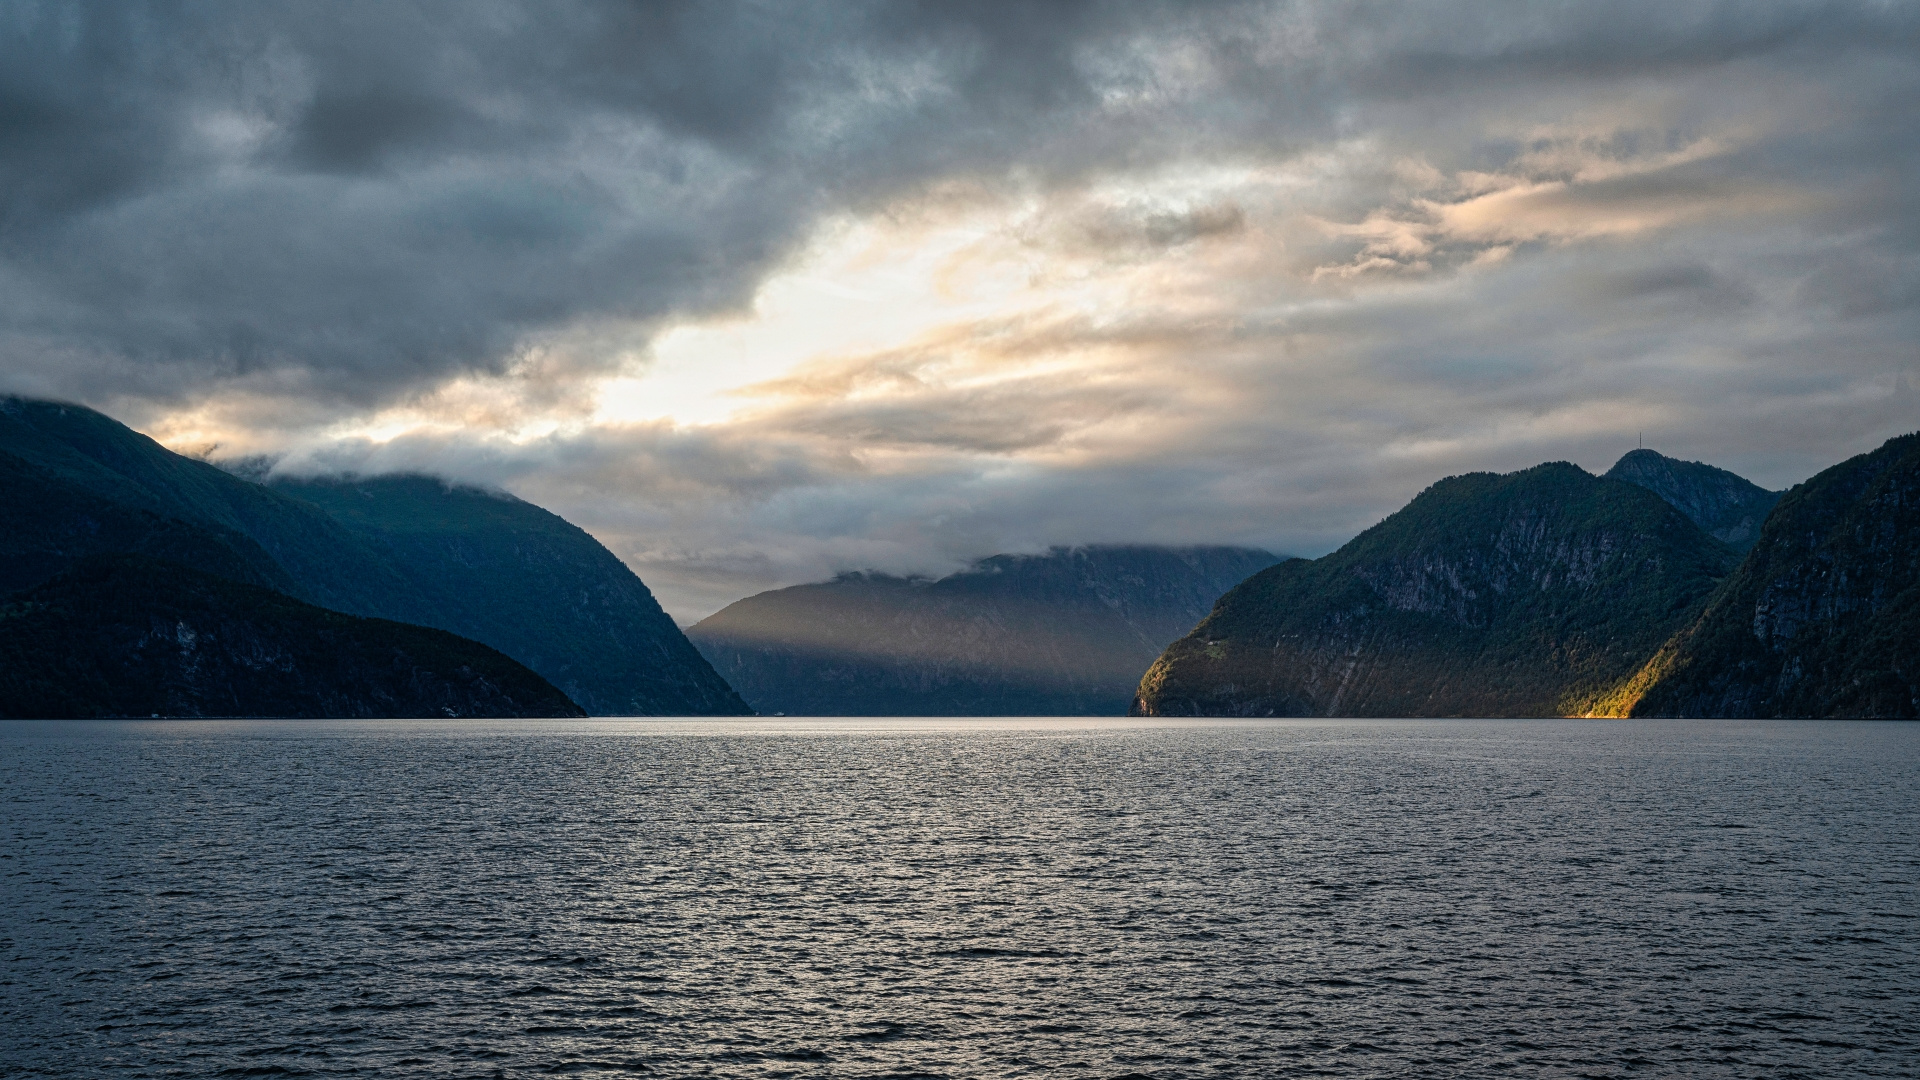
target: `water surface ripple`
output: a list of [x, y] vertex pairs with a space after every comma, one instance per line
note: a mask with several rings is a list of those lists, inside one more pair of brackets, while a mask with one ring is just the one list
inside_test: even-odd
[[532, 1076], [545, 1074], [780, 1077], [1647, 1076], [1912, 1076], [1919, 1072], [1920, 724], [1284, 721], [1257, 724], [660, 722], [513, 723], [220, 723], [0, 724], [0, 1075]]

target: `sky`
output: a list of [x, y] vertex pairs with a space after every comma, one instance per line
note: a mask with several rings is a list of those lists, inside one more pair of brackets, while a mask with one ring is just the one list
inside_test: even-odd
[[1888, 2], [984, 3], [247, 2], [71, 4], [0, 0], [0, 391], [83, 402], [197, 457], [265, 460], [287, 474], [419, 471], [508, 490], [581, 524], [627, 562], [682, 622], [755, 592], [859, 569], [938, 574], [990, 554], [1086, 543], [1240, 543], [1310, 557], [1331, 550], [1444, 476], [1566, 459], [1598, 473], [1639, 443], [1782, 488], [1920, 424], [1920, 4]]

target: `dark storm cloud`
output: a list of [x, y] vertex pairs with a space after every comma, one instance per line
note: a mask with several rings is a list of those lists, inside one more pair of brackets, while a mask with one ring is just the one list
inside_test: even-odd
[[[192, 396], [228, 384], [365, 406], [465, 370], [500, 371], [545, 334], [587, 320], [653, 321], [737, 305], [823, 211], [878, 201], [932, 178], [1020, 169], [1064, 178], [1087, 168], [1325, 139], [1366, 109], [1420, 109], [1436, 95], [1688, 69], [1770, 58], [1796, 64], [1844, 52], [1883, 66], [1916, 44], [1910, 7], [1827, 4], [1516, 5], [945, 3], [224, 3], [72, 5], [17, 1], [0, 8], [0, 343], [13, 387], [99, 398], [103, 378], [132, 398]], [[1147, 236], [1167, 243], [1236, 221], [1225, 207], [1217, 215], [1147, 221]], [[1889, 142], [1911, 133], [1912, 120], [1889, 110]], [[1204, 93], [1181, 81], [1196, 62], [1206, 69]]]
[[539, 334], [581, 319], [649, 320], [740, 304], [764, 270], [822, 210], [956, 164], [951, 146], [991, 164], [1007, 120], [1085, 104], [1086, 86], [1073, 72], [1071, 31], [1085, 21], [1074, 5], [897, 7], [575, 2], [546, 4], [7, 5], [0, 17], [0, 140], [8, 278], [15, 288], [4, 321], [11, 371], [77, 393], [88, 387], [88, 357], [137, 396], [282, 375], [285, 387], [366, 404], [464, 369], [499, 370]]
[[[1309, 553], [1327, 549], [1443, 473], [1568, 457], [1602, 468], [1642, 426], [1683, 456], [1712, 459], [1779, 486], [1915, 422], [1920, 298], [1920, 7], [1896, 2], [1693, 2], [829, 3], [422, 0], [416, 3], [0, 3], [0, 389], [79, 399], [135, 420], [207, 412], [292, 455], [289, 468], [420, 469], [509, 486], [590, 526], [686, 611], [840, 569], [936, 570], [998, 550], [1101, 540], [1238, 541]], [[1149, 284], [1123, 309], [970, 314], [948, 332], [789, 371], [728, 424], [588, 423], [597, 374], [638, 368], [659, 329], [742, 307], [826, 222], [883, 219], [939, 203], [950, 189], [1014, 207], [1010, 265], [1069, 266], [1055, 281], [1218, 262], [1218, 276], [1165, 304]], [[328, 423], [425, 402], [440, 422], [390, 441], [332, 440]], [[1246, 174], [1156, 195], [1155, 178], [1185, 170]], [[528, 438], [518, 416], [562, 417], [561, 431]]]

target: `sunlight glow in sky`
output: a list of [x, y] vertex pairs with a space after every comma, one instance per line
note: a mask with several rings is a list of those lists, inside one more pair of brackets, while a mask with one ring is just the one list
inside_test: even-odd
[[[1048, 319], [1111, 322], [1144, 307], [1204, 306], [1204, 298], [1170, 292], [1231, 269], [1207, 265], [1213, 249], [1183, 251], [1178, 266], [1160, 258], [1146, 265], [1099, 250], [1074, 252], [1075, 244], [1099, 245], [1101, 216], [1176, 223], [1228, 204], [1225, 200], [1276, 178], [1250, 169], [1187, 168], [1166, 176], [1100, 183], [1079, 195], [1082, 236], [1058, 236], [1057, 207], [1030, 192], [997, 198], [988, 192], [946, 190], [872, 218], [840, 218], [821, 227], [795, 260], [762, 284], [748, 313], [716, 320], [676, 325], [655, 337], [639, 372], [601, 381], [593, 423], [665, 420], [680, 424], [714, 424], [752, 414], [772, 400], [799, 393], [844, 362], [915, 348], [945, 350], [949, 359], [916, 374], [964, 388], [1076, 361], [1071, 355], [994, 357], [992, 327]], [[885, 389], [860, 383], [845, 388], [848, 397], [874, 396]]]
[[415, 470], [508, 489], [593, 531], [685, 619], [755, 591], [853, 569], [938, 572], [993, 553], [1088, 542], [1237, 543], [1308, 555], [1330, 550], [1444, 475], [1568, 460], [1599, 471], [1638, 442], [1782, 487], [1920, 423], [1920, 224], [1909, 184], [1920, 127], [1920, 17], [1911, 6], [1771, 0], [1729, 9], [1710, 0], [1584, 5], [1456, 4], [1395, 9], [1312, 0], [1186, 5], [811, 6], [781, 14], [716, 1], [655, 22], [594, 0], [422, 19], [377, 8], [294, 19], [219, 1], [130, 24], [105, 10], [18, 19], [0, 60], [31, 101], [57, 103], [75, 137], [9, 142], [0, 177], [11, 245], [0, 254], [0, 391], [81, 400], [191, 454], [268, 458], [286, 472]]

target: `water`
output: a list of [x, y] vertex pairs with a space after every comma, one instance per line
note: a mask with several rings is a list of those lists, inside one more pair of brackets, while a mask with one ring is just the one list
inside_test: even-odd
[[0, 1075], [193, 1075], [925, 1077], [1514, 1076], [1911, 1076], [1919, 1071], [1920, 725], [1805, 723], [1416, 722], [755, 722], [372, 723], [155, 722], [0, 725]]

